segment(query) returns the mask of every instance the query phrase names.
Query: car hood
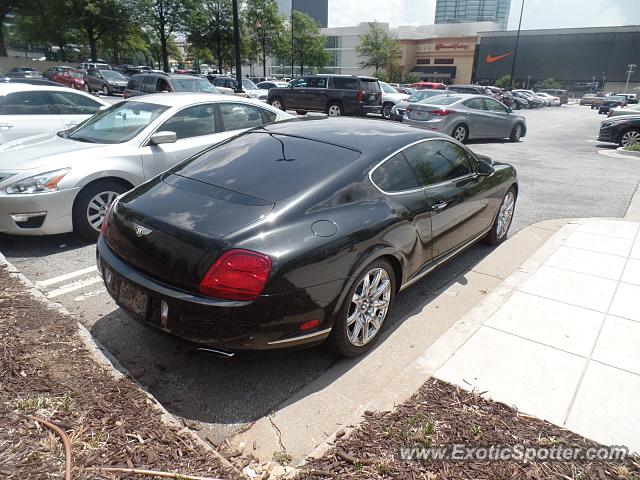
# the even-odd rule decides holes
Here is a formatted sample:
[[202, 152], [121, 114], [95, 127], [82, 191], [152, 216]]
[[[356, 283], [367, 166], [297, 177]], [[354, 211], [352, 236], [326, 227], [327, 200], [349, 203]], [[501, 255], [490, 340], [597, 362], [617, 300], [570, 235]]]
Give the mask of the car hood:
[[42, 134], [6, 143], [0, 146], [0, 169], [13, 171], [37, 169], [51, 165], [55, 168], [62, 162], [68, 164], [78, 152], [83, 152], [82, 157], [86, 159], [86, 151], [91, 150], [91, 158], [95, 159], [108, 151], [112, 145], [85, 143], [60, 137], [56, 134]]

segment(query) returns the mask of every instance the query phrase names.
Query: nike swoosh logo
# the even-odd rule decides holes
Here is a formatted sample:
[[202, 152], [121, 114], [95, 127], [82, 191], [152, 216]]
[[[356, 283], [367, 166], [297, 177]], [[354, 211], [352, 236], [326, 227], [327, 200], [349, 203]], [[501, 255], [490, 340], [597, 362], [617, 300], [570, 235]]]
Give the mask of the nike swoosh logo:
[[511, 52], [496, 56], [492, 56], [491, 54], [488, 54], [486, 58], [486, 63], [493, 63], [502, 59], [513, 54]]

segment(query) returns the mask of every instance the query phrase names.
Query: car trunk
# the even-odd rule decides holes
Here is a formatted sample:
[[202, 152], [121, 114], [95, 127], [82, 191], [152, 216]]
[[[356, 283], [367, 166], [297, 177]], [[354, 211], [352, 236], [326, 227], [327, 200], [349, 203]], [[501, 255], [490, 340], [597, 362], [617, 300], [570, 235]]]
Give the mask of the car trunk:
[[361, 102], [365, 105], [380, 105], [382, 101], [382, 92], [378, 83], [377, 79], [369, 79], [361, 78], [360, 81], [361, 90], [364, 92]]
[[170, 285], [189, 290], [195, 290], [209, 265], [202, 265], [201, 260], [207, 252], [215, 258], [225, 249], [224, 236], [263, 217], [272, 210], [274, 203], [175, 174], [166, 174], [120, 198], [110, 218], [107, 233], [107, 243], [114, 254], [143, 273]]

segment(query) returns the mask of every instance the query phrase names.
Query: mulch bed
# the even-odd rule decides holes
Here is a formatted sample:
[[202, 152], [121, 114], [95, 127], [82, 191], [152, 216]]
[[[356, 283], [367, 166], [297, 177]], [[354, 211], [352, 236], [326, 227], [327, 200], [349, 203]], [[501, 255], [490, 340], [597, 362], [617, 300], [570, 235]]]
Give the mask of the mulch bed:
[[431, 379], [408, 401], [391, 412], [366, 412], [364, 422], [349, 435], [339, 438], [332, 449], [320, 459], [310, 461], [298, 478], [303, 479], [377, 479], [381, 478], [404, 479], [564, 479], [568, 480], [601, 479], [640, 480], [640, 460], [637, 456], [621, 461], [605, 461], [589, 463], [585, 461], [535, 461], [528, 463], [513, 460], [487, 461], [403, 460], [400, 454], [401, 448], [450, 446], [460, 444], [476, 447], [525, 445], [531, 447], [546, 447], [559, 446], [588, 448], [601, 446], [574, 433], [544, 421], [524, 415], [503, 404], [491, 401], [438, 380]]
[[161, 420], [161, 413], [138, 387], [128, 379], [116, 379], [92, 358], [77, 334], [76, 321], [49, 308], [29, 294], [21, 283], [0, 266], [0, 479], [49, 479], [64, 478], [65, 454], [61, 437], [29, 416], [38, 417], [62, 428], [69, 438], [72, 454], [72, 479], [160, 478], [156, 476], [91, 470], [96, 467], [112, 467], [137, 468], [180, 473], [170, 478], [188, 478], [183, 475], [230, 479], [239, 476], [223, 464], [214, 453], [206, 449], [178, 426], [169, 426]]

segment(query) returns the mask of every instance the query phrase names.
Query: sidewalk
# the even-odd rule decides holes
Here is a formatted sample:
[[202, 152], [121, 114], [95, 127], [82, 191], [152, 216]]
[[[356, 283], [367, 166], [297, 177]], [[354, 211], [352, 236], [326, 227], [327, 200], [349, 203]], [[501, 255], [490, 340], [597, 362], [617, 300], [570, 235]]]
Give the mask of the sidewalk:
[[504, 281], [511, 289], [510, 295], [495, 295], [486, 299], [482, 308], [476, 310], [473, 318], [466, 318], [437, 341], [427, 353], [428, 363], [436, 367], [435, 377], [470, 390], [475, 389], [489, 397], [607, 445], [625, 445], [635, 452], [640, 452], [640, 433], [636, 420], [640, 392], [640, 223], [621, 220], [598, 220], [574, 220], [560, 230], [521, 268]]

